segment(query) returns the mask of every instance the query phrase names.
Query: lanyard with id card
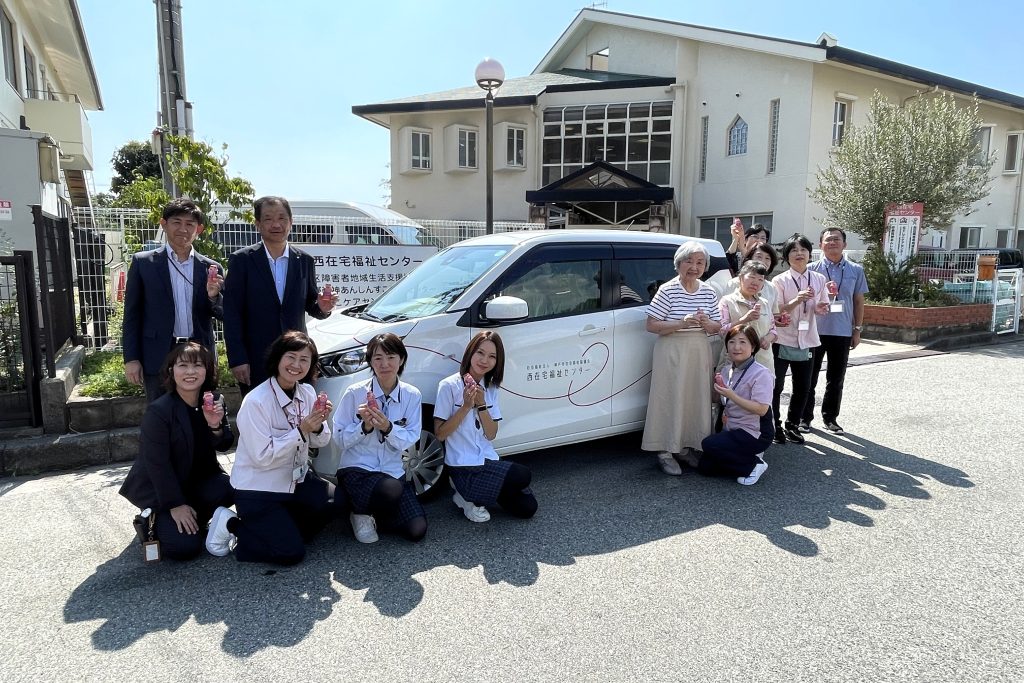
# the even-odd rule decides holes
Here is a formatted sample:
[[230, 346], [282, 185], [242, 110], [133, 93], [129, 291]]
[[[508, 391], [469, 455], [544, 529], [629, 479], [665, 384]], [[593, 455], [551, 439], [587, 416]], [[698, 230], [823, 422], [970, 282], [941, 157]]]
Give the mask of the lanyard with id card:
[[[309, 459], [302, 452], [302, 436], [300, 431], [300, 441], [296, 443], [296, 449], [294, 459], [294, 466], [292, 474], [292, 481], [296, 483], [300, 482], [304, 480], [309, 468]], [[302, 419], [301, 412], [301, 400], [296, 397], [287, 406], [283, 406], [282, 410], [290, 427], [297, 430]], [[288, 411], [288, 406], [294, 407], [294, 413]]]

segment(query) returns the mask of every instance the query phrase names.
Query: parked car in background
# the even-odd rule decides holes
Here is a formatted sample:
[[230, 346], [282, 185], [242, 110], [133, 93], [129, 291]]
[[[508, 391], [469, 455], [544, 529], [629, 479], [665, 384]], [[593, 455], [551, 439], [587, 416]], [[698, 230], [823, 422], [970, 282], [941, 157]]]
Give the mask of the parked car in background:
[[[506, 350], [505, 378], [501, 395], [502, 425], [494, 445], [500, 454], [510, 454], [583, 441], [641, 429], [645, 420], [655, 335], [646, 332], [647, 305], [661, 284], [674, 277], [673, 254], [685, 241], [697, 240], [710, 252], [711, 267], [704, 277], [720, 292], [730, 278], [720, 242], [670, 234], [597, 230], [547, 230], [504, 233], [468, 239], [437, 253], [370, 304], [339, 311], [326, 320], [309, 322], [309, 331], [320, 352], [318, 387], [337, 405], [346, 387], [370, 377], [364, 346], [374, 335], [390, 331], [402, 337], [410, 355], [402, 378], [421, 390], [424, 410], [421, 441], [406, 453], [407, 472], [420, 492], [430, 488], [441, 476], [443, 461], [442, 447], [432, 434], [432, 413], [438, 382], [458, 370], [464, 349], [471, 337], [484, 328], [500, 331]], [[315, 464], [319, 472], [334, 474], [340, 455], [336, 442], [320, 450]]]
[[[397, 245], [437, 245], [421, 224], [397, 212], [386, 208], [359, 202], [297, 201], [290, 202], [293, 214], [291, 240], [298, 244], [350, 244], [392, 246]], [[229, 252], [254, 244], [260, 239], [255, 225], [237, 220], [225, 219], [227, 208], [214, 209], [212, 222], [217, 226], [213, 238]]]

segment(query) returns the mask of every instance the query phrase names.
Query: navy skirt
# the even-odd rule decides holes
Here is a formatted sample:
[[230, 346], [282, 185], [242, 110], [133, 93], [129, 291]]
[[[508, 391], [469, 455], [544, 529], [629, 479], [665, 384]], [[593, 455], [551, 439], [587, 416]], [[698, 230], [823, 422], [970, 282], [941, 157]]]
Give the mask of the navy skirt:
[[[369, 514], [370, 501], [372, 494], [378, 483], [384, 479], [395, 479], [389, 475], [381, 472], [375, 472], [356, 467], [348, 467], [337, 471], [338, 485], [343, 487], [348, 495], [352, 510], [358, 514]], [[377, 520], [386, 528], [392, 525], [403, 525], [418, 517], [425, 517], [425, 512], [416, 496], [414, 488], [410, 481], [400, 480], [403, 486], [403, 493], [393, 514], [384, 519]]]
[[452, 484], [465, 500], [479, 506], [488, 507], [496, 504], [512, 462], [497, 460], [485, 460], [484, 465], [463, 467], [448, 466], [447, 468]]

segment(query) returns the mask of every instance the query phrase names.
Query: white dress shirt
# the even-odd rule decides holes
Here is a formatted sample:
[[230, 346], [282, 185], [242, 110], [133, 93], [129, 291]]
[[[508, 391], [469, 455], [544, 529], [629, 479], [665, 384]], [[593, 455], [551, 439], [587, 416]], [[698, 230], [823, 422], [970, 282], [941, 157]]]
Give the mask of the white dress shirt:
[[193, 337], [193, 332], [192, 308], [194, 292], [193, 284], [194, 274], [194, 260], [195, 250], [191, 249], [185, 261], [181, 262], [169, 244], [165, 247], [168, 253], [170, 281], [174, 302], [175, 315], [173, 329], [173, 337]]
[[289, 246], [286, 242], [285, 248], [281, 256], [275, 259], [270, 253], [268, 249], [264, 246], [265, 252], [269, 262], [269, 267], [275, 283], [275, 287], [278, 295], [279, 301], [283, 302], [285, 286], [286, 286], [289, 261]]
[[333, 430], [331, 416], [327, 417], [320, 432], [303, 437], [298, 427], [299, 423], [312, 412], [317, 395], [313, 387], [304, 383], [297, 383], [294, 398], [289, 397], [280, 387], [275, 377], [262, 383], [245, 396], [237, 417], [237, 427], [240, 434], [230, 478], [234, 489], [289, 493], [294, 493], [296, 483], [304, 478], [309, 466], [309, 447], [321, 448], [330, 442]]
[[[445, 463], [454, 466], [474, 466], [483, 465], [486, 460], [499, 460], [498, 456], [491, 441], [484, 434], [476, 409], [471, 409], [458, 426], [445, 440]], [[457, 373], [439, 382], [434, 411], [434, 417], [448, 421], [463, 404], [465, 386], [463, 377]], [[484, 390], [484, 398], [490, 416], [496, 422], [502, 420], [498, 404], [498, 386], [486, 386]]]
[[[402, 457], [404, 451], [419, 440], [422, 426], [421, 393], [415, 387], [400, 381], [389, 395], [385, 394], [374, 376], [368, 380], [352, 385], [343, 394], [337, 414], [336, 429], [341, 441], [342, 452], [338, 468], [356, 467], [373, 472], [381, 472], [402, 480], [405, 474]], [[375, 429], [368, 433], [363, 432], [361, 419], [356, 412], [359, 406], [366, 403], [368, 390], [373, 392], [381, 410], [392, 423], [391, 431], [386, 435]]]

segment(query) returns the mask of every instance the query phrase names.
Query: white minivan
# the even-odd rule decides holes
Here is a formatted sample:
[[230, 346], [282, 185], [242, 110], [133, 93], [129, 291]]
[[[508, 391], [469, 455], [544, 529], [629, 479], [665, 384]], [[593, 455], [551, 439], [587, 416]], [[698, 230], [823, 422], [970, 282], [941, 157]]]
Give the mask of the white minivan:
[[[432, 433], [432, 410], [439, 381], [457, 371], [466, 345], [474, 334], [486, 328], [500, 332], [507, 356], [501, 398], [502, 421], [494, 446], [503, 455], [584, 441], [641, 429], [646, 415], [654, 335], [645, 331], [646, 307], [659, 285], [675, 276], [673, 254], [686, 240], [700, 241], [712, 258], [706, 278], [720, 293], [730, 277], [722, 245], [717, 241], [659, 233], [624, 232], [595, 229], [512, 232], [474, 238], [458, 243], [434, 255], [372, 303], [343, 310], [322, 321], [310, 321], [308, 329], [320, 352], [318, 387], [337, 405], [345, 388], [370, 376], [364, 347], [374, 335], [390, 331], [403, 338], [409, 357], [402, 378], [422, 392], [424, 415], [421, 441], [406, 453], [406, 471], [419, 493], [429, 489], [442, 475], [444, 451]], [[316, 470], [334, 475], [341, 455], [334, 441], [316, 457]]]

